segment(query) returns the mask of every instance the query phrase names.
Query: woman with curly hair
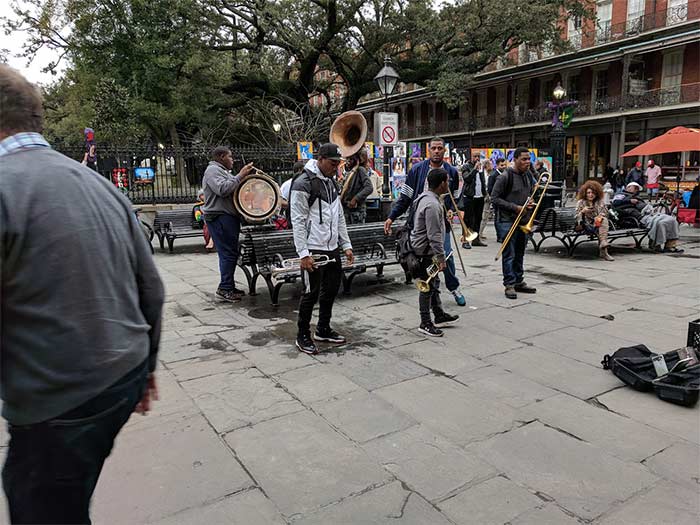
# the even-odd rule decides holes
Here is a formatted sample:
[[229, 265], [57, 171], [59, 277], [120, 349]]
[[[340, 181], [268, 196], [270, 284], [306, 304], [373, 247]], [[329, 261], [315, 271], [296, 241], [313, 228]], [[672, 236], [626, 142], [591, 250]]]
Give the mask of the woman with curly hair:
[[611, 261], [615, 260], [608, 254], [608, 240], [607, 238], [609, 226], [607, 217], [608, 211], [604, 201], [604, 190], [600, 183], [591, 180], [583, 184], [579, 190], [577, 196], [578, 201], [576, 211], [576, 231], [584, 231], [589, 234], [597, 233], [599, 242], [599, 257], [607, 261]]

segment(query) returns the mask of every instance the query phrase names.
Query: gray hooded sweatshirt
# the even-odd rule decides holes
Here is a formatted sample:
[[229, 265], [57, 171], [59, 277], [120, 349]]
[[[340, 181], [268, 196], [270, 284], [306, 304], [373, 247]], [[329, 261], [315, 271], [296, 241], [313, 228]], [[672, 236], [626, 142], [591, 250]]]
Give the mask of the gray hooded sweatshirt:
[[205, 200], [202, 210], [206, 220], [212, 220], [223, 214], [238, 215], [238, 213], [234, 207], [232, 195], [240, 183], [240, 178], [236, 175], [231, 174], [223, 165], [216, 161], [210, 161], [206, 169], [203, 177], [202, 184]]

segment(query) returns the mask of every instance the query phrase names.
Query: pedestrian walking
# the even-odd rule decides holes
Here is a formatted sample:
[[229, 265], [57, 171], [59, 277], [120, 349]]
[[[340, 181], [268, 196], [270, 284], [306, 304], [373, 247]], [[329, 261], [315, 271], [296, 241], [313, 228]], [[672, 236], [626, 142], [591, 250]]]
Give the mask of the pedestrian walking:
[[646, 188], [650, 198], [650, 201], [655, 199], [658, 195], [660, 186], [659, 181], [661, 177], [662, 173], [660, 166], [656, 165], [654, 159], [649, 159], [647, 167], [645, 174], [646, 182]]
[[632, 182], [639, 184], [642, 188], [644, 185], [644, 175], [641, 169], [641, 162], [636, 162], [634, 167], [630, 170], [625, 180], [625, 186]]
[[[111, 451], [117, 434], [135, 409], [145, 413], [157, 394], [155, 375], [164, 291], [146, 239], [128, 201], [110, 182], [79, 163], [53, 150], [43, 136], [42, 100], [38, 90], [12, 68], [0, 64], [0, 256], [1, 280], [0, 311], [2, 366], [0, 389], [10, 440], [2, 476], [11, 523], [54, 524], [88, 524], [90, 501], [104, 463]], [[80, 195], [80, 206], [76, 206], [76, 195]]]
[[479, 238], [482, 244], [485, 246], [483, 242], [486, 238], [484, 232], [487, 222], [491, 215], [491, 203], [490, 194], [488, 190], [491, 180], [496, 174], [490, 159], [487, 159], [484, 164], [484, 175], [486, 182], [486, 190], [484, 193], [484, 202], [483, 209], [479, 231]]
[[[463, 178], [463, 184], [461, 206], [464, 212], [464, 220], [469, 229], [475, 232], [480, 232], [483, 212], [487, 190], [485, 170], [484, 166], [480, 160], [469, 169], [470, 164], [467, 164], [467, 170], [462, 172]], [[473, 246], [487, 246], [477, 237], [471, 244], [468, 242], [463, 243], [462, 248], [469, 249]]]

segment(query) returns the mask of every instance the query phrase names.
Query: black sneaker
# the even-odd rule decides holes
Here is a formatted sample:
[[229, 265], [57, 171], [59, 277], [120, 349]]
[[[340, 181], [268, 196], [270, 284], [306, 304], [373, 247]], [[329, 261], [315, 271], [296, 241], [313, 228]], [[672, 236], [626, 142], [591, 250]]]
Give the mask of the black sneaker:
[[418, 330], [418, 332], [431, 337], [443, 337], [443, 331], [435, 326], [433, 323], [428, 323], [426, 324], [421, 324]]
[[463, 242], [462, 244], [462, 248], [465, 249], [470, 249], [472, 248], [472, 244], [468, 242]]
[[334, 343], [341, 344], [346, 342], [346, 338], [335, 331], [331, 328], [323, 329], [319, 329], [318, 326], [314, 334], [314, 339], [317, 341], [321, 341]]
[[523, 283], [515, 284], [514, 287], [515, 291], [518, 292], [528, 294], [533, 294], [537, 292], [536, 288], [528, 286], [524, 281]]
[[245, 291], [235, 288], [232, 291], [231, 289], [232, 294], [236, 295], [237, 296], [242, 297], [246, 295]]
[[476, 239], [472, 242], [472, 246], [481, 247], [486, 247], [489, 246], [485, 243], [483, 243], [480, 239]]
[[215, 297], [220, 300], [226, 302], [237, 302], [241, 300], [241, 296], [236, 294], [235, 294], [233, 290], [227, 290], [217, 289], [215, 293]]
[[445, 312], [442, 312], [435, 314], [434, 324], [436, 327], [440, 327], [451, 324], [459, 319], [459, 315], [452, 315]]
[[309, 334], [298, 335], [295, 343], [297, 348], [302, 352], [308, 354], [313, 355], [318, 353], [318, 349], [315, 344], [311, 338]]
[[517, 294], [514, 287], [512, 286], [506, 286], [505, 289], [505, 294], [506, 298], [511, 299], [517, 299]]

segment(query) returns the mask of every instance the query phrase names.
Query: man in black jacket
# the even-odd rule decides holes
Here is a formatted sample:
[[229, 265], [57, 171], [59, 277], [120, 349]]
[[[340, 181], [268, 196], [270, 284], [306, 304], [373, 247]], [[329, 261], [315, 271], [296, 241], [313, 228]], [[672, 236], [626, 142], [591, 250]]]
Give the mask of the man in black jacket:
[[[535, 183], [530, 170], [530, 154], [528, 148], [520, 147], [515, 150], [513, 158], [513, 167], [508, 169], [506, 174], [497, 178], [491, 197], [496, 213], [495, 223], [499, 242], [503, 241], [524, 205], [531, 209], [534, 205], [528, 201]], [[524, 281], [524, 254], [528, 236], [517, 227], [514, 232], [507, 246], [502, 253], [502, 261], [503, 281], [506, 297], [510, 299], [517, 299], [517, 292], [526, 293], [536, 293], [536, 289], [527, 285]]]
[[[480, 159], [476, 155], [473, 164], [470, 163], [465, 166], [462, 172], [463, 179], [462, 202], [462, 208], [464, 212], [464, 220], [466, 225], [472, 230], [476, 232], [480, 231], [482, 217], [486, 192], [487, 191], [486, 182]], [[478, 237], [470, 244], [466, 242], [463, 244], [463, 248], [469, 249], [473, 246], [487, 246]]]
[[373, 190], [372, 183], [367, 170], [362, 164], [360, 158], [360, 153], [358, 152], [347, 159], [346, 163], [345, 178], [342, 190], [340, 196], [345, 218], [347, 224], [364, 224], [366, 220], [366, 207], [365, 202]]

